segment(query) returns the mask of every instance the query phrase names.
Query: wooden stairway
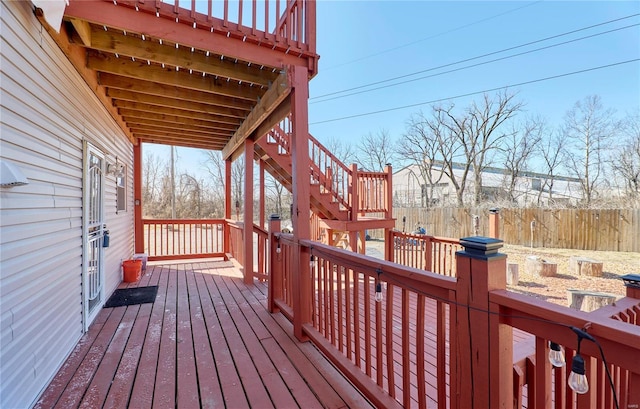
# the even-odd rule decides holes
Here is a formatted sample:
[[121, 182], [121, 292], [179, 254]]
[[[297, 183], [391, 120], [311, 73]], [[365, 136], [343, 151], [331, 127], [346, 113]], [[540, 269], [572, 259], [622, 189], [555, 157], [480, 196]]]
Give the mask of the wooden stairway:
[[[318, 141], [309, 134], [310, 198], [311, 210], [321, 221], [317, 224], [328, 231], [317, 235], [325, 237], [330, 241], [337, 231], [348, 233], [380, 228], [392, 228], [395, 224], [392, 218], [391, 187], [391, 169], [387, 168], [384, 172], [360, 172], [355, 165], [348, 167], [341, 162]], [[266, 170], [288, 190], [292, 192], [292, 161], [290, 153], [291, 139], [291, 122], [286, 118], [281, 124], [274, 126], [268, 134], [255, 142], [255, 156], [264, 163]]]

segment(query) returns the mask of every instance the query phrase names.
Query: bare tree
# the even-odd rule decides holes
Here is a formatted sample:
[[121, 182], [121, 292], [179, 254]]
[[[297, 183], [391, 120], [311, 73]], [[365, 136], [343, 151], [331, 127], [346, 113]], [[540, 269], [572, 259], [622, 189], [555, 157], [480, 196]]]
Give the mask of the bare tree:
[[542, 139], [541, 147], [538, 151], [543, 161], [543, 168], [542, 172], [547, 176], [541, 182], [540, 190], [538, 194], [537, 203], [541, 205], [542, 194], [546, 189], [548, 192], [548, 201], [550, 204], [553, 200], [553, 189], [556, 177], [558, 176], [558, 173], [562, 166], [562, 153], [565, 149], [566, 140], [561, 133], [557, 133], [546, 138]]
[[143, 213], [145, 217], [158, 217], [159, 207], [159, 202], [161, 186], [161, 170], [167, 166], [161, 159], [150, 153], [146, 153], [143, 163], [143, 187], [142, 191]]
[[[206, 158], [203, 164], [204, 168], [210, 177], [209, 182], [209, 186], [213, 188], [214, 196], [220, 203], [220, 207], [224, 213], [225, 185], [225, 162], [222, 158], [221, 151], [205, 151]], [[232, 206], [236, 213], [242, 212], [243, 203], [244, 173], [244, 162], [246, 156], [242, 155], [232, 163], [231, 197]]]
[[522, 123], [513, 126], [511, 132], [506, 135], [500, 148], [502, 158], [503, 166], [507, 173], [505, 181], [505, 193], [509, 201], [514, 202], [517, 198], [517, 191], [516, 186], [524, 171], [528, 170], [529, 162], [538, 146], [542, 138], [542, 134], [544, 127], [544, 121], [540, 118], [529, 117]]
[[614, 152], [612, 163], [613, 169], [621, 178], [624, 182], [626, 196], [632, 202], [636, 202], [640, 201], [640, 112], [634, 114], [630, 114], [622, 121], [622, 128], [624, 137], [623, 141]]
[[473, 102], [468, 111], [468, 126], [465, 132], [459, 134], [461, 143], [468, 163], [472, 163], [474, 178], [474, 205], [479, 205], [481, 201], [482, 185], [482, 176], [485, 169], [491, 165], [492, 155], [507, 135], [501, 131], [501, 126], [508, 120], [516, 115], [521, 110], [523, 103], [515, 101], [515, 95], [509, 93], [505, 90], [496, 94], [493, 98], [484, 93], [482, 103]]
[[605, 173], [606, 150], [608, 149], [608, 142], [613, 135], [614, 124], [613, 119], [614, 110], [604, 108], [600, 97], [596, 95], [585, 97], [582, 101], [577, 101], [573, 108], [566, 113], [564, 122], [563, 135], [568, 141], [565, 157], [569, 171], [580, 179], [583, 202], [585, 206], [589, 206], [597, 193], [597, 189]]
[[439, 145], [442, 140], [442, 122], [435, 120], [430, 121], [422, 111], [412, 115], [406, 123], [406, 130], [397, 145], [396, 150], [399, 156], [406, 158], [410, 163], [418, 169], [418, 176], [421, 186], [421, 206], [430, 207], [435, 201], [435, 194], [434, 190], [437, 184], [440, 183], [444, 175], [441, 167], [435, 166], [436, 161], [441, 157], [440, 153], [442, 149]]
[[357, 157], [354, 146], [347, 141], [339, 139], [335, 137], [331, 137], [328, 141], [325, 146], [337, 159], [347, 166], [357, 160]]
[[369, 133], [363, 137], [357, 147], [358, 153], [358, 160], [365, 170], [376, 172], [382, 172], [387, 163], [393, 163], [396, 156], [393, 142], [388, 130], [382, 129], [376, 133]]

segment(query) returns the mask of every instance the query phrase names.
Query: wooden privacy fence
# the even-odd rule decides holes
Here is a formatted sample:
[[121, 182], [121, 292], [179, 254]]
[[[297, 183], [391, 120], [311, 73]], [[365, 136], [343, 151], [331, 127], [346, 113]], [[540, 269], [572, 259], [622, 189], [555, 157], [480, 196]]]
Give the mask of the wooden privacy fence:
[[[640, 209], [553, 209], [531, 208], [505, 208], [499, 210], [500, 219], [499, 238], [508, 244], [541, 247], [609, 251], [640, 252]], [[403, 217], [407, 219], [404, 225], [405, 233], [413, 232], [418, 223], [427, 230], [427, 234], [445, 237], [467, 237], [476, 235], [489, 236], [489, 209], [459, 208], [393, 208], [393, 216], [396, 220], [396, 229], [403, 232]], [[374, 238], [383, 239], [383, 231], [373, 231], [369, 234]]]

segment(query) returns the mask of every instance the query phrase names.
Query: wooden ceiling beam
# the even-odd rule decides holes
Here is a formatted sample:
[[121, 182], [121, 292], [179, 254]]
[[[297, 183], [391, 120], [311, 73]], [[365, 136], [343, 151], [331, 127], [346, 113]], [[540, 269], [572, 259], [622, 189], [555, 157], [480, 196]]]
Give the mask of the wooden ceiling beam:
[[96, 73], [86, 68], [85, 64], [86, 60], [86, 52], [84, 48], [80, 46], [72, 44], [69, 40], [69, 36], [64, 25], [62, 25], [58, 33], [46, 22], [42, 9], [36, 9], [35, 14], [42, 26], [57, 44], [76, 70], [86, 83], [92, 90], [101, 103], [123, 132], [132, 144], [137, 145], [137, 141], [118, 114], [116, 109], [112, 105], [109, 97], [106, 96], [105, 89], [100, 84]]
[[108, 73], [100, 73], [99, 78], [100, 84], [110, 89], [117, 89], [126, 90], [151, 95], [177, 99], [185, 101], [195, 102], [248, 111], [253, 107], [252, 102], [244, 100], [225, 97], [207, 92], [197, 91], [186, 89], [171, 85], [160, 84], [144, 80], [137, 80]]
[[120, 113], [127, 123], [135, 121], [149, 121], [149, 123], [168, 124], [184, 127], [189, 127], [220, 130], [233, 132], [237, 129], [237, 125], [223, 124], [217, 122], [207, 121], [153, 113], [146, 113], [139, 111], [124, 109], [120, 109]]
[[144, 125], [136, 125], [130, 127], [132, 133], [143, 133], [161, 136], [172, 136], [189, 138], [187, 137], [201, 137], [205, 139], [213, 139], [217, 141], [225, 141], [229, 139], [230, 134], [227, 134], [215, 132], [200, 132], [189, 129], [176, 130], [164, 129], [160, 129], [152, 126]]
[[194, 140], [187, 139], [181, 138], [160, 138], [153, 135], [139, 134], [139, 138], [141, 142], [175, 146], [189, 147], [192, 148], [210, 150], [221, 150], [224, 145], [224, 142], [220, 143], [218, 142]]
[[170, 115], [185, 118], [198, 119], [213, 122], [228, 124], [239, 126], [243, 122], [239, 119], [221, 116], [212, 114], [208, 114], [173, 108], [169, 108], [148, 104], [126, 101], [114, 100], [113, 105], [118, 108], [123, 108], [140, 111], [165, 115]]
[[139, 93], [135, 92], [118, 89], [114, 89], [108, 88], [107, 95], [113, 99], [126, 101], [143, 103], [171, 108], [175, 108], [204, 113], [208, 113], [235, 118], [245, 118], [251, 110], [244, 110], [231, 108], [227, 108], [195, 102], [186, 101], [179, 99], [172, 98]]
[[[158, 63], [162, 63], [209, 74], [244, 82], [248, 82], [257, 85], [268, 86], [277, 77], [278, 73], [274, 73], [271, 67], [261, 69], [259, 65], [250, 66], [246, 63], [222, 59], [217, 55], [211, 54], [207, 55], [199, 50], [191, 51], [190, 47], [176, 47], [148, 39], [144, 40], [134, 35], [126, 35], [110, 30], [106, 31], [92, 25], [90, 33], [90, 48], [110, 53]], [[79, 32], [80, 38], [84, 37]], [[72, 19], [73, 23], [78, 19]]]
[[277, 68], [283, 68], [288, 65], [309, 65], [308, 57], [285, 52], [249, 42], [244, 42], [240, 39], [227, 38], [226, 33], [216, 32], [212, 33], [208, 30], [195, 29], [190, 26], [143, 12], [136, 12], [134, 8], [129, 8], [104, 1], [72, 1], [65, 9], [65, 17], [82, 19], [100, 25], [104, 25], [171, 42], [203, 50], [208, 50], [217, 54], [239, 59], [243, 61], [255, 63]]
[[229, 137], [232, 135], [232, 131], [221, 129], [217, 129], [214, 127], [203, 127], [191, 125], [187, 127], [183, 124], [179, 124], [168, 122], [155, 121], [142, 118], [129, 118], [125, 116], [124, 119], [130, 128], [137, 128], [141, 126], [152, 128], [150, 127], [156, 128], [159, 130], [172, 130], [184, 133], [186, 128], [190, 132], [201, 132], [211, 134], [217, 134], [222, 136]]
[[224, 148], [222, 154], [223, 159], [227, 159], [233, 155], [244, 145], [244, 141], [251, 136], [253, 131], [260, 126], [265, 119], [288, 97], [291, 91], [291, 85], [287, 73], [281, 73], [271, 87], [267, 91], [242, 124]]
[[176, 67], [162, 66], [153, 64], [149, 65], [144, 61], [137, 60], [133, 61], [129, 58], [117, 58], [113, 55], [109, 55], [87, 51], [87, 68], [102, 72], [106, 72], [139, 80], [151, 81], [157, 83], [231, 97], [244, 99], [255, 102], [265, 92], [258, 87], [235, 83], [221, 78], [216, 79], [212, 76], [204, 76], [197, 74], [189, 74], [188, 70], [182, 69], [176, 71]]

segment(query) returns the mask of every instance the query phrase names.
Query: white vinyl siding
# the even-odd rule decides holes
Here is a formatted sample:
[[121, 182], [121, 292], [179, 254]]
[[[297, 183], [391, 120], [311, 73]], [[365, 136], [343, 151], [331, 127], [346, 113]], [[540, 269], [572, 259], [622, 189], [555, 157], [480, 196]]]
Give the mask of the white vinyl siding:
[[[116, 155], [127, 168], [127, 209], [133, 209], [132, 146], [89, 88], [34, 16], [31, 2], [2, 2], [1, 7], [0, 158], [16, 165], [28, 179], [29, 185], [0, 189], [0, 408], [24, 408], [32, 406], [82, 335], [82, 190], [83, 140], [87, 140], [104, 151], [108, 162], [115, 162]], [[109, 174], [105, 179], [105, 216], [111, 239], [110, 247], [105, 250], [106, 297], [110, 295], [121, 281], [120, 262], [133, 254], [133, 211], [116, 213], [116, 194], [115, 177]]]

